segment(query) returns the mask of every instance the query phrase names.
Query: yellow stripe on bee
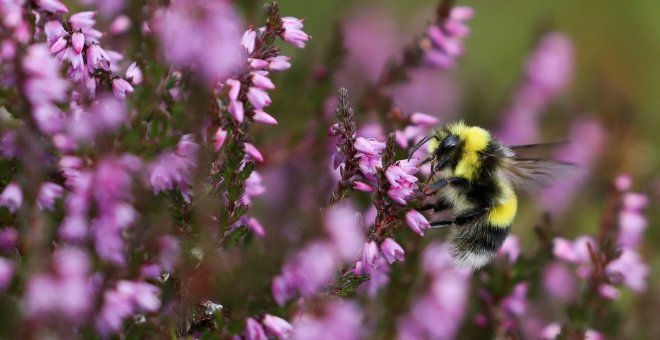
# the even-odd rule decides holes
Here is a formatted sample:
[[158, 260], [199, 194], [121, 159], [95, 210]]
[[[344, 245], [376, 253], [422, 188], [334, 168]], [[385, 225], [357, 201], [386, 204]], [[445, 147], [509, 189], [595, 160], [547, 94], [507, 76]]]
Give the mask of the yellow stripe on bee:
[[455, 175], [471, 180], [475, 177], [479, 170], [481, 165], [481, 156], [478, 154], [486, 149], [491, 139], [490, 133], [487, 131], [479, 127], [467, 127], [464, 123], [460, 122], [449, 126], [449, 129], [451, 133], [458, 136], [463, 142], [462, 156], [455, 169]]
[[512, 190], [508, 190], [506, 198], [502, 202], [497, 202], [495, 206], [489, 210], [488, 219], [489, 224], [495, 227], [505, 228], [511, 225], [516, 215], [517, 211], [518, 202], [517, 198], [515, 194]]

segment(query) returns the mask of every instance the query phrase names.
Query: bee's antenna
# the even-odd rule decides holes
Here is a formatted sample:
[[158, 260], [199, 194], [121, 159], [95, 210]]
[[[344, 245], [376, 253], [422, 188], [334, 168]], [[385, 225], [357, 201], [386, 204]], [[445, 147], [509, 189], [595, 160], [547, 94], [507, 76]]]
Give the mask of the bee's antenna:
[[412, 147], [411, 151], [410, 149], [408, 160], [410, 160], [411, 159], [413, 154], [426, 143], [432, 138], [436, 138], [435, 135], [431, 135], [425, 137]]

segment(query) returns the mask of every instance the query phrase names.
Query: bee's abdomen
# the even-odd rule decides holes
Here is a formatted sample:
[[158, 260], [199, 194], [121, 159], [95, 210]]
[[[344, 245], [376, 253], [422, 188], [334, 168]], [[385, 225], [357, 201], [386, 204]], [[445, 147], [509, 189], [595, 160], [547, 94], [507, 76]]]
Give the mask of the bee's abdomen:
[[466, 267], [479, 268], [489, 263], [495, 256], [497, 252], [502, 245], [510, 231], [510, 226], [494, 226], [487, 222], [487, 216], [470, 223], [453, 227], [449, 237], [449, 242], [452, 246], [454, 253], [454, 259], [457, 265]]

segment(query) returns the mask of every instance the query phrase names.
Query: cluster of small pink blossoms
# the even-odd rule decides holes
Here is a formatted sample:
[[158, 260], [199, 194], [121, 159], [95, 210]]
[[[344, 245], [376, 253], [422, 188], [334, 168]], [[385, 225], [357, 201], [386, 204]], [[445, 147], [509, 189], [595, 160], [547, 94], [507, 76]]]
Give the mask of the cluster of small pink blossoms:
[[441, 69], [450, 69], [454, 67], [457, 59], [464, 55], [465, 51], [463, 41], [470, 33], [470, 28], [464, 23], [474, 17], [474, 10], [470, 7], [457, 6], [451, 9], [447, 18], [443, 21], [428, 28], [427, 33], [428, 40], [423, 40], [421, 46], [425, 53], [425, 61], [431, 66]]

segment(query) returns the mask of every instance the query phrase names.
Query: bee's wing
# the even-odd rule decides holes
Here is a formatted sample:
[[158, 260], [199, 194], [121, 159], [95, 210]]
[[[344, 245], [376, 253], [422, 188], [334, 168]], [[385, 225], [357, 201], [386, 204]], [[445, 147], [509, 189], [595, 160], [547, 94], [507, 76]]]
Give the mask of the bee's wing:
[[517, 188], [532, 193], [542, 188], [547, 187], [564, 177], [571, 175], [577, 168], [577, 164], [553, 160], [552, 155], [557, 148], [561, 146], [566, 145], [569, 141], [559, 141], [559, 142], [513, 146], [508, 147], [514, 154], [506, 160], [501, 168], [500, 175], [507, 181]]

